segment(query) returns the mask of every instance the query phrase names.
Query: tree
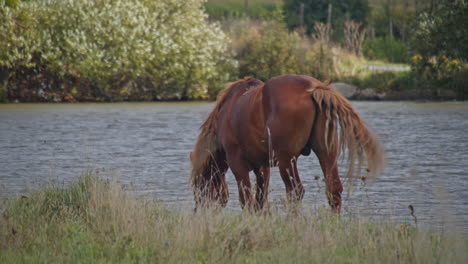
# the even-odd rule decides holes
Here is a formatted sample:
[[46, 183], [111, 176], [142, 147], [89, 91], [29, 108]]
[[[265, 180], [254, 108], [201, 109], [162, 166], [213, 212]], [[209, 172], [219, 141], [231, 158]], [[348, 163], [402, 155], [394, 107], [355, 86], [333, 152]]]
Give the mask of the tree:
[[331, 18], [332, 30], [336, 33], [335, 38], [341, 38], [342, 36], [344, 22], [347, 20], [351, 20], [365, 24], [366, 24], [366, 19], [369, 13], [368, 0], [297, 0], [285, 0], [284, 5], [285, 19], [286, 23], [290, 29], [298, 28], [300, 25], [300, 7], [302, 2], [304, 5], [304, 25], [308, 33], [313, 31], [314, 22], [318, 22], [327, 23], [328, 13], [328, 5], [332, 3], [332, 11]]
[[463, 0], [442, 0], [440, 1], [433, 1], [421, 12], [416, 20], [416, 24], [412, 33], [411, 48], [413, 52], [418, 53], [427, 58], [431, 56], [444, 55], [453, 58], [468, 60], [468, 20], [466, 16], [468, 13], [468, 3]]

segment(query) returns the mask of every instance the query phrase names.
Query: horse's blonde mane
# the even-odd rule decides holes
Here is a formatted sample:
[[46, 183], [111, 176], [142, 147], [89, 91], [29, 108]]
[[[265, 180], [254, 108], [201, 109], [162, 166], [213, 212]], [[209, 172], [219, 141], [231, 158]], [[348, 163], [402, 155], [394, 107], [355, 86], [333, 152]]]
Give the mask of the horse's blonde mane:
[[243, 79], [232, 83], [226, 88], [220, 92], [217, 98], [216, 104], [214, 108], [200, 127], [200, 134], [195, 145], [194, 150], [191, 154], [192, 170], [191, 177], [190, 179], [192, 187], [198, 186], [200, 182], [200, 178], [209, 165], [211, 157], [221, 148], [217, 140], [217, 124], [220, 111], [232, 89], [238, 84], [249, 80], [252, 78], [245, 78]]

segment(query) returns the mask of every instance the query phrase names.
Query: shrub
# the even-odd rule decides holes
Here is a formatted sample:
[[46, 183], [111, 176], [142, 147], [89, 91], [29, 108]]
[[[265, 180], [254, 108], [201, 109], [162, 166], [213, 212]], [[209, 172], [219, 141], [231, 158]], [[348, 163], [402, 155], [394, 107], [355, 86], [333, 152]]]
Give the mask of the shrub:
[[4, 73], [8, 70], [13, 70], [19, 67], [29, 67], [34, 64], [31, 64], [32, 56], [40, 47], [38, 40], [39, 35], [37, 32], [35, 24], [34, 14], [28, 9], [17, 7], [20, 3], [13, 1], [0, 0], [0, 73]]
[[300, 37], [295, 33], [289, 33], [285, 27], [281, 22], [271, 21], [261, 23], [255, 28], [249, 29], [245, 34], [241, 31], [233, 34], [236, 39], [234, 42], [235, 57], [239, 62], [239, 73], [240, 77], [247, 76], [252, 76], [259, 79], [266, 80], [274, 76], [287, 73], [293, 73], [297, 72], [297, 59], [295, 55], [295, 51]]
[[239, 78], [250, 76], [264, 80], [278, 75], [290, 73], [310, 75], [322, 80], [330, 79], [335, 77], [341, 73], [336, 65], [342, 63], [339, 55], [332, 52], [335, 48], [330, 44], [304, 37], [295, 32], [288, 32], [284, 23], [277, 21], [262, 21], [264, 22], [245, 20], [232, 22], [227, 29], [232, 40], [230, 48], [235, 53], [235, 57], [239, 63]]
[[424, 83], [427, 89], [431, 90], [434, 96], [437, 98], [442, 90], [451, 90], [456, 94], [458, 99], [464, 100], [466, 91], [466, 76], [467, 68], [460, 60], [451, 60], [443, 55], [436, 57], [424, 57], [416, 53], [411, 59], [411, 66], [413, 74], [421, 83]]
[[378, 93], [394, 91], [401, 91], [414, 86], [410, 85], [407, 85], [411, 80], [409, 72], [401, 72], [383, 71], [381, 72], [373, 72], [366, 75], [365, 77], [353, 79], [352, 83], [361, 88], [361, 89], [370, 88], [374, 89]]
[[[0, 40], [0, 47], [17, 47], [0, 54], [0, 65], [10, 71], [18, 71], [16, 81], [23, 81], [35, 73], [47, 73], [48, 81], [43, 81], [56, 90], [67, 93], [77, 86], [79, 91], [87, 95], [89, 89], [96, 96], [103, 96], [111, 100], [122, 100], [136, 93], [143, 93], [151, 98], [168, 97], [176, 96], [186, 98], [194, 95], [205, 96], [210, 88], [226, 81], [226, 75], [217, 64], [233, 64], [226, 52], [226, 39], [218, 24], [207, 24], [201, 0], [176, 1], [172, 0], [151, 1], [147, 0], [112, 1], [76, 0], [44, 0], [19, 3], [17, 8], [11, 8], [2, 3], [0, 7], [5, 26], [0, 27], [0, 36], [12, 36]], [[16, 22], [20, 19], [26, 21], [31, 20], [29, 31], [23, 31], [24, 26]], [[37, 86], [35, 93], [44, 93], [49, 87]], [[32, 89], [27, 84], [25, 89]]]
[[368, 39], [364, 42], [363, 49], [364, 54], [367, 58], [375, 60], [381, 60], [389, 62], [400, 63], [404, 63], [408, 62], [408, 53], [407, 49], [401, 42], [394, 38], [388, 37], [383, 38], [376, 38]]
[[468, 42], [468, 19], [465, 18], [468, 11], [468, 4], [466, 1], [450, 0], [442, 0], [440, 1], [433, 1], [423, 10], [418, 15], [410, 39], [410, 45], [413, 52], [421, 54], [425, 57], [445, 55], [451, 58], [455, 58], [464, 60], [468, 60], [468, 45], [464, 44]]

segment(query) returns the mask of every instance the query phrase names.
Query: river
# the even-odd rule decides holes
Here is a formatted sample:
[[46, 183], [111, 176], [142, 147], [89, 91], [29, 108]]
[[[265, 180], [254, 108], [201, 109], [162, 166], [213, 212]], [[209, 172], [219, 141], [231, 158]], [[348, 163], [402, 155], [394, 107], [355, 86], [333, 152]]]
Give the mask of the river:
[[[193, 199], [188, 183], [190, 171], [189, 155], [198, 134], [198, 127], [212, 108], [214, 103], [111, 103], [105, 104], [8, 104], [0, 105], [0, 197], [13, 197], [26, 194], [50, 182], [60, 185], [69, 183], [90, 168], [107, 177], [117, 178], [129, 190], [146, 199], [158, 200], [170, 207], [193, 207]], [[382, 175], [373, 180], [357, 181], [344, 192], [343, 211], [346, 216], [357, 212], [373, 219], [392, 219], [404, 223], [414, 223], [408, 206], [413, 204], [419, 225], [442, 230], [448, 229], [468, 231], [468, 103], [361, 102], [353, 102], [355, 108], [380, 137], [385, 148], [387, 164]], [[306, 189], [303, 205], [304, 210], [314, 211], [327, 206], [321, 172], [317, 159], [312, 155], [299, 158], [299, 171]], [[285, 195], [285, 190], [276, 167], [272, 170], [270, 202], [273, 208], [281, 208]], [[233, 175], [228, 173], [228, 182], [231, 195], [228, 210], [239, 210], [236, 184]]]

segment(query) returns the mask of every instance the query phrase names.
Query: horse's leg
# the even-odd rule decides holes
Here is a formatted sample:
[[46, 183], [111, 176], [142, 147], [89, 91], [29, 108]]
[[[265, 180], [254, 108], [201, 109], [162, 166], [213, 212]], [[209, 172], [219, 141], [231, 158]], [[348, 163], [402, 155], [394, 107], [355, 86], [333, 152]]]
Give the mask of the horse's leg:
[[[277, 161], [281, 177], [285, 185], [288, 199], [291, 202], [297, 202], [302, 200], [304, 193], [304, 188], [300, 179], [297, 167], [297, 155], [305, 144], [310, 134], [309, 132], [304, 133], [303, 139], [294, 140], [298, 138], [294, 133], [295, 131], [288, 129], [284, 129], [284, 126], [294, 127], [288, 124], [284, 125], [280, 121], [274, 120], [268, 125], [277, 129], [271, 129], [272, 157], [269, 158]], [[304, 140], [304, 143], [297, 143]]]
[[298, 202], [302, 200], [305, 191], [300, 179], [297, 167], [297, 160], [295, 156], [289, 155], [282, 155], [280, 154], [278, 158], [278, 162], [280, 173], [282, 179], [285, 184], [288, 197], [289, 201], [294, 202]]
[[270, 176], [270, 167], [266, 166], [265, 166], [258, 168], [254, 169], [254, 172], [256, 176], [257, 187], [256, 190], [256, 209], [259, 210], [267, 209], [268, 207], [268, 192]]
[[335, 213], [340, 213], [341, 205], [341, 195], [343, 188], [340, 179], [338, 175], [338, 170], [337, 166], [336, 157], [330, 155], [326, 155], [318, 154], [320, 164], [325, 177], [326, 189], [326, 194], [330, 205], [332, 209]]
[[[271, 140], [271, 147], [269, 144], [270, 159], [277, 161], [282, 179], [285, 185], [288, 197], [291, 202], [296, 202], [301, 201], [304, 195], [304, 188], [300, 179], [297, 167], [297, 158], [309, 141], [312, 125], [315, 119], [314, 110], [314, 106], [310, 99], [310, 96], [299, 95], [295, 96], [296, 90], [292, 89], [292, 93], [282, 98], [269, 99], [266, 111], [268, 118], [266, 124], [266, 132], [269, 140]], [[275, 92], [285, 91], [290, 89], [279, 89]]]
[[254, 202], [249, 175], [249, 169], [246, 163], [240, 154], [238, 150], [230, 153], [228, 151], [228, 156], [227, 158], [228, 164], [236, 179], [238, 187], [239, 193], [239, 198], [242, 208], [245, 208], [246, 205], [249, 210], [254, 209]]
[[[326, 117], [322, 112], [315, 123], [312, 134], [312, 149], [318, 158], [324, 175], [326, 186], [326, 194], [331, 207], [334, 212], [339, 213], [341, 208], [341, 195], [343, 188], [338, 173], [337, 161], [338, 155], [338, 136], [332, 132], [336, 124], [329, 122], [328, 127], [328, 136], [325, 136], [326, 126]], [[325, 139], [329, 140], [327, 145]]]

